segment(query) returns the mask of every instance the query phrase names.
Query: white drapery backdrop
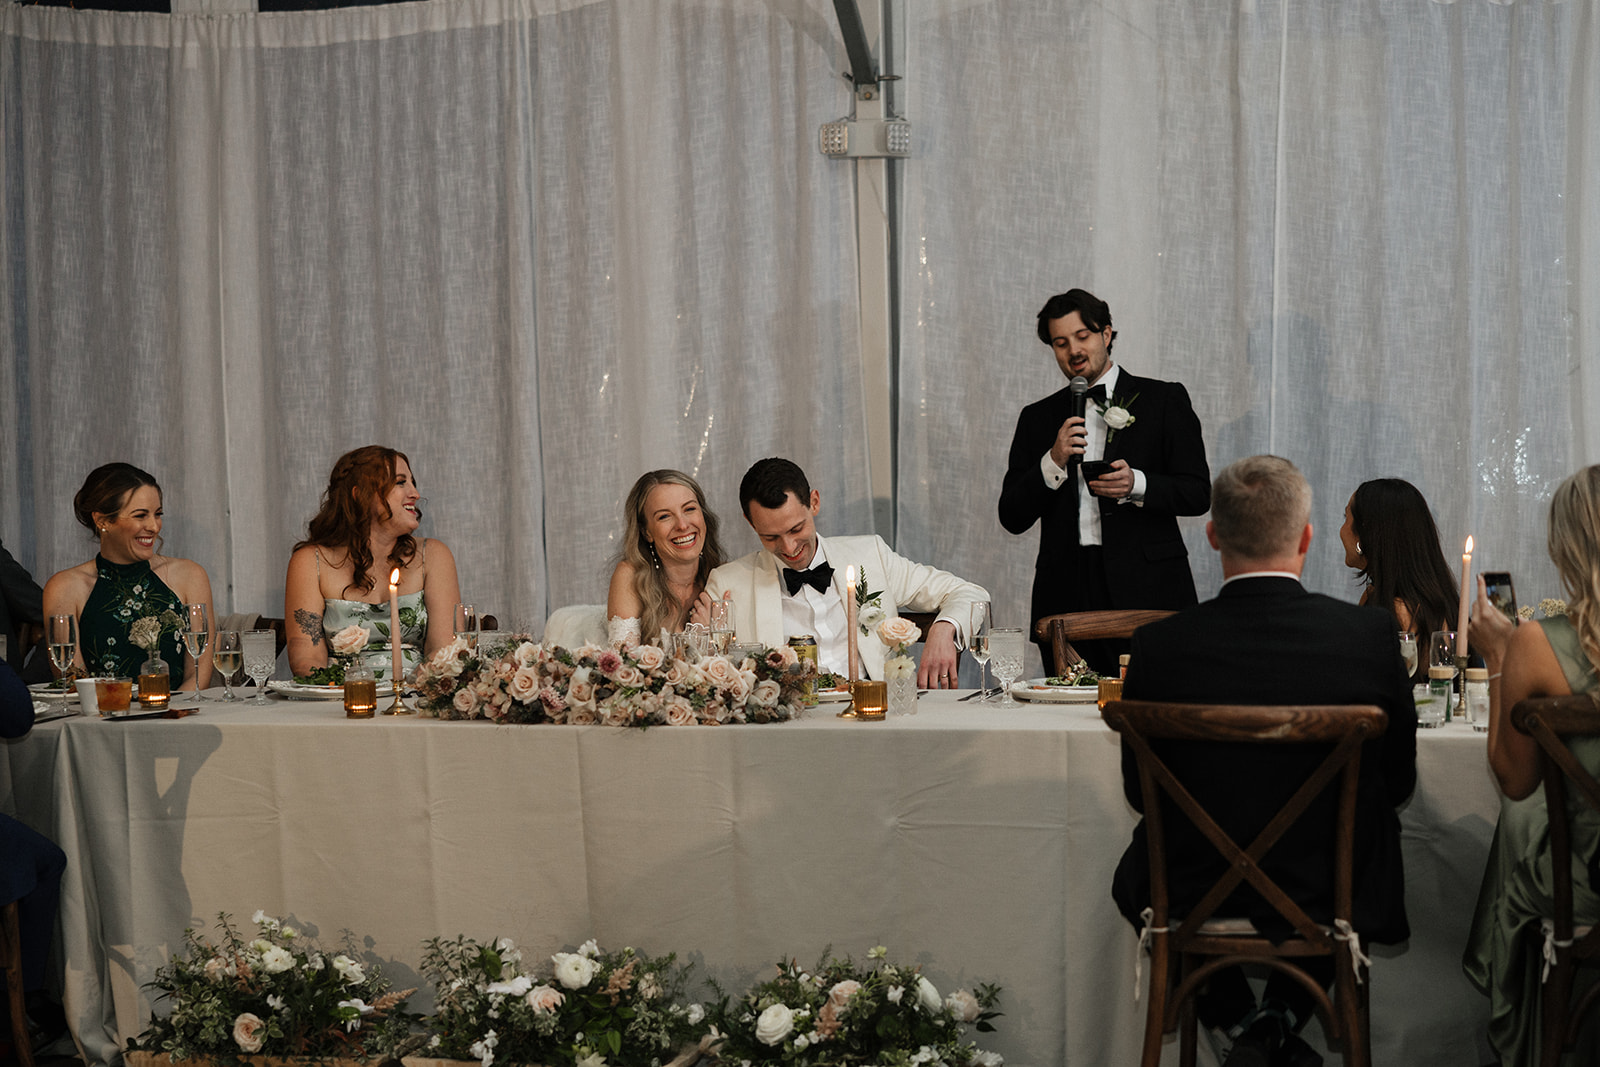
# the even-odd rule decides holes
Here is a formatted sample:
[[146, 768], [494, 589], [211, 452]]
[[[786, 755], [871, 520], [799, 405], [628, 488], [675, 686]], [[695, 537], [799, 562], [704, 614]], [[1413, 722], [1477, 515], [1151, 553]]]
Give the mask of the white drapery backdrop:
[[[1347, 497], [1365, 479], [1394, 475], [1412, 480], [1431, 502], [1452, 567], [1469, 532], [1479, 544], [1475, 567], [1513, 571], [1523, 603], [1561, 594], [1544, 548], [1546, 503], [1558, 480], [1600, 455], [1594, 427], [1594, 283], [1580, 284], [1579, 265], [1595, 262], [1595, 66], [1600, 50], [1593, 5], [1524, 0], [1515, 4], [1290, 0], [1062, 5], [1051, 0], [911, 4], [906, 112], [914, 124], [918, 155], [905, 167], [898, 533], [902, 551], [938, 560], [989, 585], [1002, 618], [1024, 623], [1038, 530], [1014, 539], [1000, 531], [994, 507], [1018, 410], [1064, 384], [1047, 348], [1035, 338], [1035, 315], [1049, 295], [1082, 285], [1108, 301], [1119, 333], [1113, 357], [1135, 373], [1185, 382], [1201, 419], [1213, 472], [1234, 459], [1269, 450], [1294, 460], [1313, 482], [1316, 532], [1305, 580], [1314, 590], [1356, 598], [1337, 535]], [[1184, 525], [1202, 600], [1221, 582], [1199, 518]]]
[[[153, 16], [4, 5], [3, 273], [5, 462], [1, 538], [40, 578], [91, 555], [94, 545], [71, 518], [70, 497], [92, 466], [118, 458], [148, 468], [165, 487], [165, 549], [208, 568], [219, 607], [281, 615], [285, 564], [341, 451], [375, 441], [407, 451], [426, 497], [424, 530], [456, 551], [465, 595], [506, 621], [538, 626], [549, 606], [602, 599], [626, 490], [644, 469], [673, 466], [700, 476], [726, 518], [737, 520], [737, 479], [760, 455], [790, 453], [830, 488], [832, 513], [847, 524], [867, 522], [850, 172], [816, 153], [815, 127], [848, 108], [842, 49], [826, 3], [612, 4], [493, 0], [435, 2], [285, 15]], [[741, 522], [728, 522], [737, 548], [754, 547]]]

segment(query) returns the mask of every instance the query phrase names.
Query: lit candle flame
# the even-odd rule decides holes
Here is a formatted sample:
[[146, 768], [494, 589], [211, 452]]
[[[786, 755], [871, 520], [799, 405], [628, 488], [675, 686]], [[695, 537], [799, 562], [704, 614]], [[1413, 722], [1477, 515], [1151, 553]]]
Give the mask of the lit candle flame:
[[1469, 555], [1473, 552], [1474, 546], [1474, 539], [1470, 534], [1465, 541], [1464, 553]]
[[846, 571], [846, 583], [850, 585], [854, 585], [856, 580], [856, 568], [852, 565], [848, 565]]
[[[390, 575], [389, 584], [397, 587], [400, 575], [400, 568], [397, 567], [392, 570]], [[1469, 539], [1469, 552], [1470, 550], [1470, 537]]]

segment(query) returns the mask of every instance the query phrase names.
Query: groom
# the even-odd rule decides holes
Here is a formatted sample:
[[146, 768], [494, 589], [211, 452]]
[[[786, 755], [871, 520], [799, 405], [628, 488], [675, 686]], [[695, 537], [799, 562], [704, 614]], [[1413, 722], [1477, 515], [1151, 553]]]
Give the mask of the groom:
[[718, 567], [708, 577], [706, 591], [712, 598], [731, 597], [737, 639], [781, 647], [791, 635], [810, 634], [817, 638], [820, 668], [848, 675], [848, 639], [844, 598], [846, 566], [856, 567], [858, 592], [865, 587], [871, 594], [858, 617], [858, 651], [864, 675], [882, 680], [887, 648], [877, 635], [876, 618], [894, 616], [902, 609], [939, 612], [927, 635], [916, 681], [920, 688], [956, 688], [959, 641], [969, 620], [971, 604], [989, 601], [988, 591], [948, 573], [898, 556], [877, 536], [820, 537], [812, 523], [820, 508], [820, 493], [811, 488], [801, 468], [787, 459], [767, 458], [750, 467], [740, 485], [740, 502], [745, 516], [760, 539], [764, 549]]

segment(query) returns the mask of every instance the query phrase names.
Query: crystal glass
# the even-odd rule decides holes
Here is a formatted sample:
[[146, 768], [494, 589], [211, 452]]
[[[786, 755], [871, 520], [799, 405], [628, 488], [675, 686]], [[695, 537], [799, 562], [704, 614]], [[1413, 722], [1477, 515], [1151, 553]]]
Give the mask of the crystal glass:
[[201, 668], [211, 638], [208, 608], [203, 602], [184, 605], [184, 627], [182, 634], [185, 647], [195, 664], [195, 697], [197, 702], [203, 701], [200, 683]]
[[1415, 635], [1408, 632], [1397, 632], [1401, 655], [1405, 663], [1408, 677], [1414, 677], [1417, 671], [1419, 654]]
[[77, 617], [71, 614], [51, 615], [46, 621], [46, 642], [51, 662], [58, 674], [65, 677], [72, 672], [78, 648], [78, 634]]
[[1015, 707], [1019, 704], [1011, 695], [1011, 685], [1021, 675], [1024, 651], [1023, 631], [1019, 628], [1002, 628], [994, 627], [989, 632], [989, 645], [992, 667], [1001, 688], [1001, 698], [998, 703], [1002, 706]]
[[222, 676], [225, 692], [225, 696], [221, 700], [225, 702], [238, 702], [241, 698], [231, 690], [231, 678], [242, 667], [242, 645], [240, 631], [217, 631], [213, 636], [212, 645], [213, 665]]
[[455, 605], [453, 631], [456, 638], [464, 642], [466, 647], [475, 649], [477, 644], [479, 627], [478, 617], [474, 606], [466, 603], [459, 603]]
[[719, 655], [727, 655], [734, 635], [731, 619], [731, 604], [725, 599], [715, 599], [710, 605], [710, 641], [713, 651]]
[[972, 657], [980, 666], [980, 691], [979, 702], [987, 702], [991, 700], [991, 695], [987, 693], [987, 667], [990, 657], [989, 635], [992, 627], [991, 609], [989, 602], [981, 602], [972, 604], [969, 625], [969, 635], [968, 650]]
[[266, 704], [264, 682], [273, 672], [276, 662], [276, 638], [273, 629], [245, 631], [242, 635], [243, 657], [245, 672], [256, 682], [257, 694], [250, 703], [259, 705]]
[[1456, 669], [1457, 631], [1438, 631], [1431, 634], [1429, 653], [1429, 667], [1449, 667], [1453, 674]]
[[711, 631], [706, 625], [698, 623], [688, 623], [678, 638], [679, 658], [689, 662], [697, 662], [709, 653], [711, 642]]

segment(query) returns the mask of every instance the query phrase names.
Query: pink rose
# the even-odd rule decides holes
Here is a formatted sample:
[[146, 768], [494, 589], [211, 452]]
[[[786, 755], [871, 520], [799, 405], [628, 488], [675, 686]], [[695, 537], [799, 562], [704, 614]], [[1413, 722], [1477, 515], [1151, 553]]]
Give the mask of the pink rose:
[[697, 721], [693, 707], [688, 700], [680, 696], [674, 696], [663, 703], [667, 725], [678, 726], [690, 725]]
[[611, 674], [617, 686], [637, 689], [645, 687], [646, 679], [644, 673], [637, 667], [630, 665], [624, 665]]
[[781, 686], [776, 680], [766, 679], [757, 683], [751, 694], [750, 699], [760, 707], [773, 708], [778, 704], [781, 692]]
[[739, 670], [728, 660], [721, 657], [709, 657], [700, 663], [699, 668], [711, 684], [718, 688], [727, 689], [736, 685], [739, 680]]
[[452, 702], [453, 709], [464, 716], [471, 717], [478, 707], [478, 698], [471, 687], [464, 687], [455, 693]]
[[748, 698], [755, 680], [753, 673], [735, 670], [733, 681], [726, 688], [726, 693], [730, 702], [737, 704], [743, 704]]
[[330, 641], [331, 650], [337, 655], [343, 656], [352, 655], [363, 650], [367, 646], [369, 638], [366, 629], [358, 624], [352, 624], [335, 633]]
[[852, 996], [861, 988], [860, 983], [854, 980], [847, 979], [834, 984], [829, 991], [829, 1001], [834, 1007], [836, 1011], [842, 1011], [847, 1005]]
[[539, 691], [539, 680], [537, 672], [530, 667], [523, 667], [516, 670], [510, 679], [508, 687], [509, 695], [519, 703], [531, 702]]
[[659, 647], [652, 645], [639, 645], [633, 652], [633, 657], [638, 667], [645, 671], [653, 671], [661, 667], [665, 660], [665, 654]]
[[518, 645], [513, 654], [514, 659], [518, 667], [533, 667], [538, 661], [541, 649], [531, 642], [525, 641]]
[[976, 1021], [980, 1013], [980, 1006], [973, 994], [966, 990], [961, 989], [953, 992], [946, 998], [945, 1005], [951, 1012], [959, 1023], [970, 1023]]
[[920, 637], [920, 628], [913, 621], [896, 616], [884, 620], [878, 627], [878, 636], [886, 645], [897, 646], [913, 643]]
[[569, 684], [568, 695], [571, 702], [575, 704], [588, 702], [593, 700], [595, 693], [595, 687], [588, 668], [580, 668], [574, 671]]
[[664, 677], [666, 684], [675, 687], [683, 684], [689, 675], [689, 666], [682, 660], [674, 659], [667, 668]]
[[258, 1053], [263, 1045], [262, 1031], [265, 1025], [262, 1019], [251, 1013], [242, 1013], [234, 1020], [233, 1037], [240, 1050], [246, 1053]]
[[526, 1004], [536, 1012], [543, 1014], [552, 1013], [564, 1003], [565, 997], [562, 992], [548, 985], [540, 985], [530, 990], [526, 997]]
[[592, 725], [597, 722], [598, 717], [593, 705], [585, 705], [580, 707], [572, 707], [567, 720], [571, 725], [580, 726]]

